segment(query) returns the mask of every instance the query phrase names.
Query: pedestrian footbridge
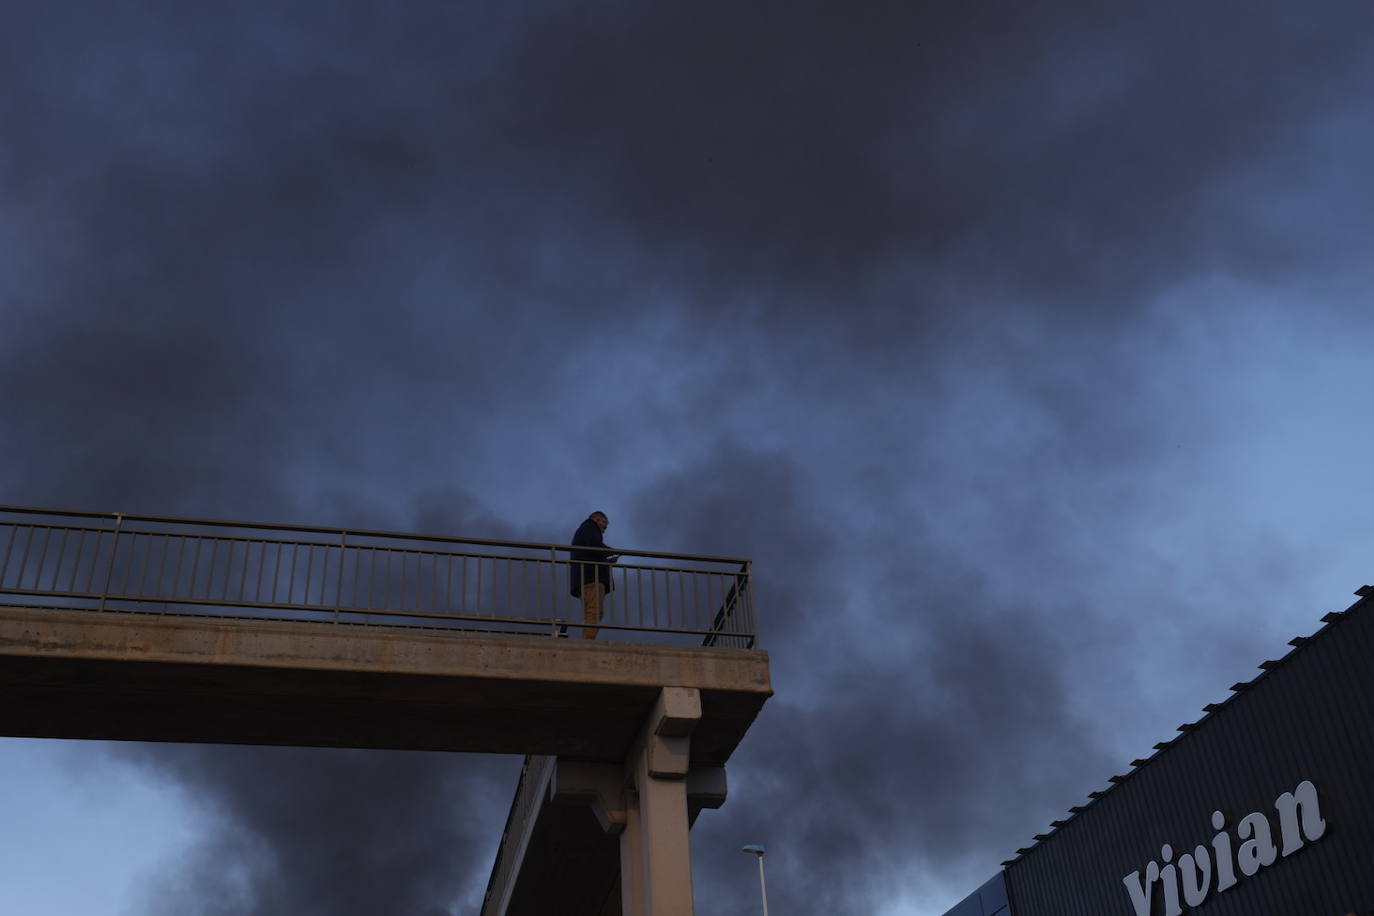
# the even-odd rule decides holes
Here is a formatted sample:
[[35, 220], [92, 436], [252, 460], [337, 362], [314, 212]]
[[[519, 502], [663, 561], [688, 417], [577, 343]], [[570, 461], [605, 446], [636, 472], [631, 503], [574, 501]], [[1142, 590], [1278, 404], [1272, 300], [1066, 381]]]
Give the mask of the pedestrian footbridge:
[[582, 606], [568, 595], [568, 546], [380, 532], [0, 507], [0, 734], [9, 736], [412, 749], [527, 755], [486, 895], [482, 914], [691, 914], [692, 899], [687, 830], [700, 810], [724, 803], [726, 762], [771, 692], [767, 654], [758, 649], [748, 560], [620, 550], [597, 641], [574, 639]]

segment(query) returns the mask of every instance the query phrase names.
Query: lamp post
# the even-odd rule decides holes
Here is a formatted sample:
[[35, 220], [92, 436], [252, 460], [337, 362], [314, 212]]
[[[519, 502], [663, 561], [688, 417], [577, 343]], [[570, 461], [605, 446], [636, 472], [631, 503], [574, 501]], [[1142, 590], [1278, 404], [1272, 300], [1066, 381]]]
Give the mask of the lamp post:
[[742, 847], [742, 851], [755, 855], [758, 861], [759, 871], [760, 888], [763, 910], [763, 916], [768, 916], [768, 908], [767, 901], [763, 859], [765, 852], [764, 846], [751, 844]]

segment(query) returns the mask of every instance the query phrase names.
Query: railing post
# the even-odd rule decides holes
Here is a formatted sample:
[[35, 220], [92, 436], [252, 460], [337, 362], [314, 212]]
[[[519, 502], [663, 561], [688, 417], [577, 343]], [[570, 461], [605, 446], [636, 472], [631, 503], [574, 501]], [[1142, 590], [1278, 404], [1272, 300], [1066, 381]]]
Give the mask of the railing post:
[[98, 610], [105, 610], [107, 597], [119, 544], [118, 538], [122, 528], [123, 513], [115, 513], [116, 525], [113, 531], [113, 538], [112, 551], [102, 589]]
[[556, 622], [557, 618], [557, 604], [558, 600], [557, 587], [557, 548], [550, 546], [551, 592], [550, 619]]
[[342, 584], [343, 572], [346, 561], [346, 530], [340, 531], [340, 564], [336, 584], [336, 597], [333, 622], [338, 624], [340, 615], [340, 609], [342, 601]]
[[746, 630], [749, 634], [746, 641], [746, 648], [754, 648], [756, 644], [758, 635], [752, 600], [752, 560], [746, 560], [743, 565], [744, 579], [742, 588], [743, 594], [743, 605]]

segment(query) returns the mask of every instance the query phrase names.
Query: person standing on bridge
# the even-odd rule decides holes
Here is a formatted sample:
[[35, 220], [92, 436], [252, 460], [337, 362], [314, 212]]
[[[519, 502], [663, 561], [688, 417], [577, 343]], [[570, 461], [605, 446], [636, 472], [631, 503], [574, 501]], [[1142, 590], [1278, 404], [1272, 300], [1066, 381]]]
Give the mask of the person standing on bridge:
[[606, 553], [607, 547], [602, 536], [610, 522], [602, 511], [595, 511], [578, 527], [571, 541], [573, 547], [597, 548], [601, 550], [572, 550], [570, 558], [570, 595], [582, 598], [584, 616], [583, 639], [595, 639], [599, 631], [594, 625], [601, 621], [603, 599], [614, 587], [609, 564], [618, 561], [618, 555]]

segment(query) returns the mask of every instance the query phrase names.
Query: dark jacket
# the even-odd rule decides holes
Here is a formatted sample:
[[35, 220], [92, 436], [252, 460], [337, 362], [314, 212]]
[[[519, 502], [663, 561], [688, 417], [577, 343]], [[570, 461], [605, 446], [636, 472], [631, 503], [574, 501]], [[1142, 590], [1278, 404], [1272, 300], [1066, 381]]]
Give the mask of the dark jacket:
[[[604, 551], [586, 551], [572, 550], [570, 554], [570, 594], [574, 597], [581, 597], [582, 584], [599, 581], [605, 585], [608, 593], [613, 590], [614, 586], [609, 565], [605, 565], [611, 555]], [[606, 548], [600, 528], [590, 516], [579, 527], [573, 537], [571, 544], [575, 547], [591, 547]]]

